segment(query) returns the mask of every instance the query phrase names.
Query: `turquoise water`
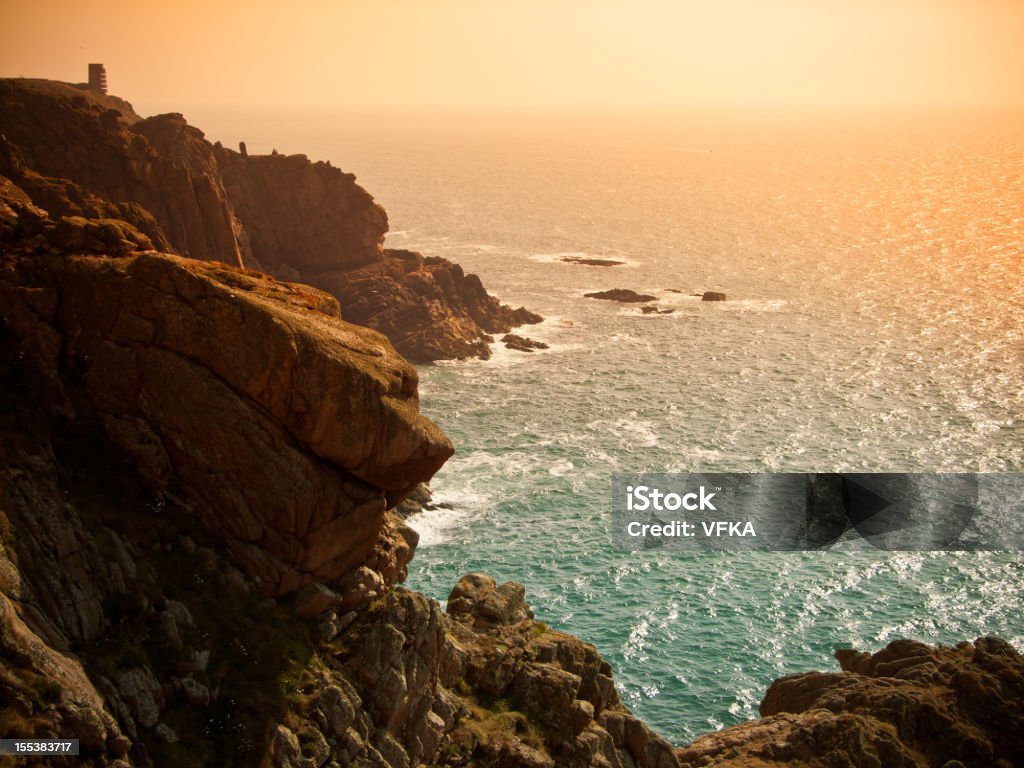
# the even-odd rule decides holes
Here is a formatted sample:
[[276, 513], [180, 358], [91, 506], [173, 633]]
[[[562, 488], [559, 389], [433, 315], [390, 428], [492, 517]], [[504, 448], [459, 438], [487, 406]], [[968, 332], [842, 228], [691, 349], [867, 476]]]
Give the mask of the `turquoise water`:
[[[541, 312], [548, 320], [523, 332], [552, 346], [529, 356], [500, 348], [492, 360], [449, 363], [421, 368], [421, 407], [453, 438], [458, 452], [432, 482], [436, 497], [456, 507], [412, 519], [423, 536], [408, 583], [441, 600], [467, 570], [524, 582], [538, 618], [594, 642], [613, 665], [624, 700], [674, 743], [752, 717], [771, 679], [797, 670], [837, 668], [831, 653], [840, 646], [875, 650], [897, 636], [944, 643], [993, 632], [1024, 646], [1022, 559], [1018, 554], [831, 552], [802, 554], [628, 553], [612, 549], [608, 528], [611, 473], [618, 471], [1019, 471], [1024, 469], [1024, 211], [1024, 120], [1021, 115], [862, 115], [488, 116], [230, 115], [199, 111], [186, 115], [214, 140], [246, 140], [251, 151], [303, 152], [353, 171], [390, 213], [389, 244], [457, 260], [506, 301]], [[615, 286], [654, 293], [666, 315], [644, 316], [637, 309], [583, 298], [582, 293]], [[622, 267], [600, 268], [566, 264], [565, 254], [625, 260]], [[710, 305], [691, 295], [704, 290], [725, 290], [731, 300]]]

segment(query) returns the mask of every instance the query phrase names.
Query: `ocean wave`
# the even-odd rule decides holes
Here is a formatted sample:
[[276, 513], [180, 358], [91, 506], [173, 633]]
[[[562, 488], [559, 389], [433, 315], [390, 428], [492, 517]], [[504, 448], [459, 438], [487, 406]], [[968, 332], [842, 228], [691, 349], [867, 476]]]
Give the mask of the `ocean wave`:
[[474, 513], [467, 510], [437, 508], [417, 513], [407, 518], [407, 524], [419, 534], [419, 548], [426, 548], [451, 541], [453, 533], [463, 528], [465, 524], [475, 517], [479, 517], [479, 512]]
[[770, 313], [782, 312], [786, 310], [790, 303], [787, 299], [728, 299], [722, 302], [703, 302], [701, 303], [720, 311], [731, 312]]
[[448, 488], [442, 487], [432, 488], [432, 502], [438, 507], [413, 514], [406, 521], [420, 536], [418, 548], [426, 548], [449, 542], [459, 533], [464, 533], [467, 525], [482, 518], [493, 505], [493, 500], [489, 495], [465, 488]]

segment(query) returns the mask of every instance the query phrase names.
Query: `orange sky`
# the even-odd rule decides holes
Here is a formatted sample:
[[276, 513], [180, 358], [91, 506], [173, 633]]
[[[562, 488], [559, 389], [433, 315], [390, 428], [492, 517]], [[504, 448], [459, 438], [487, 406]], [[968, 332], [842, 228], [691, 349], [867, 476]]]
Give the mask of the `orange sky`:
[[0, 74], [84, 81], [88, 61], [106, 63], [111, 90], [149, 111], [179, 110], [187, 105], [220, 104], [363, 107], [547, 108], [734, 105], [1024, 105], [1024, 0], [551, 0], [255, 0], [197, 1], [81, 0], [74, 2], [0, 0]]

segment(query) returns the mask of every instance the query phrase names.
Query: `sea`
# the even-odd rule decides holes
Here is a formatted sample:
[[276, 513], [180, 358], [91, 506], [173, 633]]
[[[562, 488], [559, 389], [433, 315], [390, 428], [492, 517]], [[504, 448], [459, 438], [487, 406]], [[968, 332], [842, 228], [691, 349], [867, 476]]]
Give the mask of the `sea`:
[[[450, 505], [411, 518], [422, 539], [407, 584], [443, 602], [461, 575], [474, 570], [522, 583], [538, 619], [593, 643], [611, 663], [623, 702], [679, 746], [703, 733], [754, 718], [768, 685], [783, 674], [837, 669], [836, 648], [876, 651], [898, 637], [947, 644], [995, 633], [1024, 649], [1024, 557], [1018, 552], [892, 552], [843, 546], [816, 552], [625, 551], [612, 546], [611, 475], [621, 472], [1020, 472], [1024, 463], [1024, 114], [998, 111], [747, 111], [530, 113], [282, 111], [204, 107], [185, 113], [213, 141], [246, 141], [250, 152], [303, 153], [353, 172], [389, 213], [388, 245], [455, 260], [505, 302], [541, 313], [545, 322], [519, 331], [550, 346], [527, 355], [496, 344], [492, 358], [420, 366], [421, 408], [451, 436], [457, 452], [431, 482], [435, 500]], [[643, 314], [637, 307], [583, 297], [611, 287], [650, 293], [662, 314]], [[583, 266], [565, 259], [594, 258], [624, 262], [612, 267]], [[701, 302], [703, 291], [725, 292], [725, 302]]]

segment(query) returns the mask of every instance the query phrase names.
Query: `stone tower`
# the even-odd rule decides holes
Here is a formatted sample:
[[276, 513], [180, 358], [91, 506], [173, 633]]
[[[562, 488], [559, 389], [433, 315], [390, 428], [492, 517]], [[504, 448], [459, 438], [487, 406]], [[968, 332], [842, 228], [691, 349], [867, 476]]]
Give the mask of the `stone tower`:
[[105, 94], [107, 93], [107, 80], [105, 66], [101, 63], [90, 63], [88, 66], [88, 83], [89, 89]]

